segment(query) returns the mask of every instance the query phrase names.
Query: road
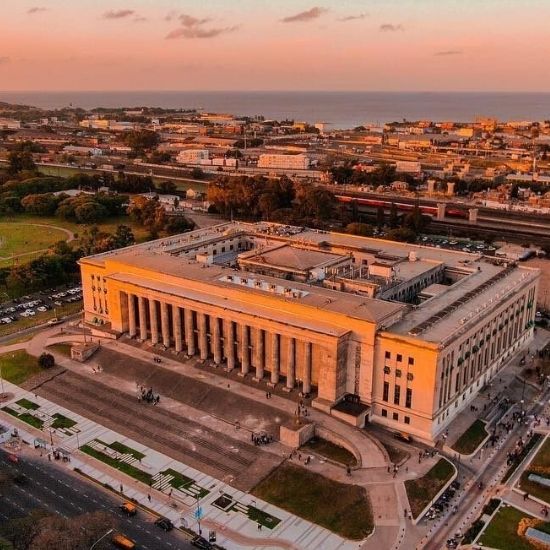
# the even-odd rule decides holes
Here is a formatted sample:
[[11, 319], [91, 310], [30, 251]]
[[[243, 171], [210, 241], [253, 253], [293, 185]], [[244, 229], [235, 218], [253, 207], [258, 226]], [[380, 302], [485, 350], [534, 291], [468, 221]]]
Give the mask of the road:
[[[466, 529], [459, 529], [460, 526], [464, 519], [473, 508], [480, 497], [480, 492], [476, 485], [473, 485], [458, 506], [459, 512], [455, 515], [450, 516], [440, 529], [435, 533], [425, 547], [426, 550], [438, 550], [444, 548], [446, 540], [453, 537], [456, 532], [460, 531], [464, 534], [466, 530], [477, 517], [473, 517]], [[514, 428], [503, 445], [475, 479], [476, 484], [481, 481], [484, 487], [488, 487], [496, 481], [495, 486], [498, 487], [500, 480], [495, 480], [495, 477], [502, 466], [506, 463], [507, 453], [513, 450], [520, 436], [526, 441], [526, 433], [530, 430], [529, 426], [521, 425]], [[527, 417], [541, 412], [548, 397], [548, 390], [546, 390], [543, 395], [538, 397], [536, 401], [526, 413]], [[492, 497], [497, 496], [493, 492], [484, 499], [484, 504]], [[477, 506], [480, 513], [482, 507]]]
[[31, 510], [40, 508], [67, 518], [95, 511], [112, 511], [118, 521], [118, 530], [137, 542], [137, 548], [145, 550], [156, 550], [160, 548], [171, 550], [185, 550], [193, 548], [184, 535], [177, 530], [167, 533], [153, 524], [155, 517], [141, 509], [135, 517], [128, 517], [116, 509], [122, 500], [109, 492], [100, 488], [53, 462], [49, 462], [45, 459], [34, 458], [26, 453], [20, 456], [20, 461], [17, 465], [9, 462], [5, 451], [0, 451], [0, 468], [13, 474], [22, 472], [28, 479], [27, 483], [20, 485], [14, 483], [4, 490], [0, 500], [0, 522], [27, 515]]

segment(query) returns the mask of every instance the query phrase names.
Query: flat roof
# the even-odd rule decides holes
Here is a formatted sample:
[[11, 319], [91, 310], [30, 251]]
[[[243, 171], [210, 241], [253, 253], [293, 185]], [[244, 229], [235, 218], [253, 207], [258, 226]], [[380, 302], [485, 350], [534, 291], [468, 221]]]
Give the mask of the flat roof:
[[[457, 334], [512, 293], [539, 276], [539, 271], [527, 268], [502, 265], [479, 254], [289, 226], [264, 222], [256, 223], [229, 222], [222, 224], [81, 259], [81, 263], [101, 266], [111, 260], [122, 263], [114, 271], [113, 278], [186, 297], [193, 293], [184, 285], [165, 284], [147, 277], [147, 270], [186, 280], [200, 281], [219, 288], [220, 292], [205, 293], [200, 299], [225, 300], [220, 305], [228, 308], [228, 302], [223, 297], [223, 288], [234, 291], [241, 286], [244, 293], [256, 293], [280, 301], [281, 305], [267, 311], [232, 292], [232, 309], [245, 308], [258, 310], [256, 314], [302, 324], [313, 330], [341, 330], [345, 325], [322, 328], [313, 313], [311, 319], [297, 319], [285, 310], [284, 302], [289, 301], [373, 323], [390, 332], [433, 342], [440, 343]], [[432, 297], [413, 307], [399, 302], [366, 297], [351, 291], [332, 290], [321, 285], [288, 281], [282, 277], [263, 275], [219, 263], [208, 265], [195, 261], [193, 251], [235, 236], [249, 236], [256, 239], [257, 248], [246, 252], [245, 259], [257, 260], [262, 257], [266, 265], [283, 266], [296, 270], [304, 270], [353, 257], [356, 267], [378, 263], [393, 265], [395, 281], [399, 283], [420, 277], [434, 268], [445, 267], [458, 280], [449, 286], [429, 285], [422, 291]], [[137, 277], [124, 272], [123, 264], [141, 269]], [[246, 278], [254, 279], [254, 284], [242, 284]], [[261, 251], [265, 239], [267, 249]], [[235, 260], [239, 251], [233, 250]], [[183, 250], [191, 253], [184, 257]]]

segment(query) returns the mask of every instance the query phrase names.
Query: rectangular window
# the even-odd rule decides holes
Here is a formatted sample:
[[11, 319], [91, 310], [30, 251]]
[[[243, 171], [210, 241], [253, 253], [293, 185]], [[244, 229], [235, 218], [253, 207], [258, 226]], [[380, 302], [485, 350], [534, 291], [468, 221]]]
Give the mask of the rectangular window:
[[407, 388], [406, 393], [406, 400], [405, 407], [407, 408], [411, 408], [412, 406], [412, 390], [411, 388]]
[[386, 359], [390, 359], [391, 357], [391, 352], [389, 351], [385, 351], [385, 357]]
[[402, 362], [402, 354], [397, 354], [397, 362]]
[[404, 418], [404, 423], [406, 424], [410, 424], [410, 417], [406, 416]]
[[381, 416], [383, 417], [387, 417], [387, 411], [386, 409], [382, 409], [381, 412]]
[[398, 413], [394, 412], [392, 415], [392, 417], [394, 421], [398, 421], [399, 419]]
[[389, 384], [388, 382], [384, 382], [383, 391], [383, 401], [386, 401], [386, 403], [389, 399]]
[[412, 357], [408, 357], [408, 365], [413, 366], [414, 364], [414, 358]]
[[395, 385], [394, 390], [394, 403], [395, 405], [399, 405], [400, 403], [400, 385]]

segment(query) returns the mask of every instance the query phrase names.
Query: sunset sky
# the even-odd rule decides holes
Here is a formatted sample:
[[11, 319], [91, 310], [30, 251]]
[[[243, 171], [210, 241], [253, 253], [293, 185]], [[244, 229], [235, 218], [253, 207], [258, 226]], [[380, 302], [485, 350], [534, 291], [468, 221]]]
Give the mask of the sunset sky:
[[97, 0], [0, 0], [0, 90], [404, 90], [550, 91], [550, 0]]

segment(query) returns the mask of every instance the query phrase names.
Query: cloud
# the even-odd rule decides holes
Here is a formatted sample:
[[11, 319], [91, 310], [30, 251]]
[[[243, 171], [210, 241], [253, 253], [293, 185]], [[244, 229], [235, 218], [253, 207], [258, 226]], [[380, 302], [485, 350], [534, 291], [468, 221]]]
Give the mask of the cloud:
[[119, 10], [110, 10], [104, 13], [102, 16], [103, 19], [120, 19], [127, 18], [133, 15], [135, 15], [135, 11], [130, 9], [121, 9]]
[[370, 15], [367, 13], [358, 13], [360, 14], [346, 16], [339, 18], [338, 21], [343, 22], [348, 22], [350, 21], [361, 20], [366, 18]]
[[394, 32], [403, 31], [404, 27], [400, 24], [384, 24], [380, 25], [379, 30], [382, 32]]
[[173, 10], [167, 13], [167, 14], [164, 18], [165, 21], [169, 22], [177, 18], [178, 14], [177, 15], [177, 11]]
[[132, 20], [135, 22], [145, 22], [149, 20], [145, 17], [143, 16], [137, 16]]
[[240, 27], [236, 26], [219, 28], [206, 28], [196, 25], [192, 25], [194, 26], [179, 28], [172, 31], [164, 38], [169, 39], [178, 39], [182, 38], [189, 39], [203, 39], [214, 38], [218, 36], [236, 31]]
[[47, 11], [47, 8], [38, 6], [34, 6], [36, 7], [32, 7], [27, 10], [27, 14], [31, 15], [34, 14], [43, 12]]
[[307, 22], [318, 18], [328, 11], [326, 8], [318, 7], [314, 7], [308, 10], [298, 13], [294, 15], [285, 17], [280, 21], [284, 23], [301, 22]]
[[442, 51], [439, 51], [434, 54], [436, 56], [451, 56], [462, 55], [464, 52], [461, 50], [446, 50]]
[[203, 25], [211, 21], [211, 18], [197, 18], [193, 16], [186, 14], [181, 14], [178, 18], [183, 26], [187, 28], [191, 28]]
[[0, 65], [6, 64], [10, 62], [10, 58], [6, 56], [0, 56]]

